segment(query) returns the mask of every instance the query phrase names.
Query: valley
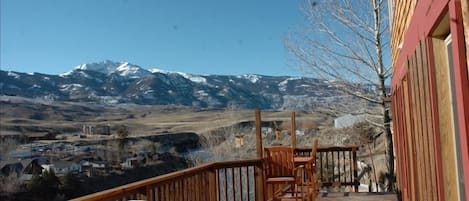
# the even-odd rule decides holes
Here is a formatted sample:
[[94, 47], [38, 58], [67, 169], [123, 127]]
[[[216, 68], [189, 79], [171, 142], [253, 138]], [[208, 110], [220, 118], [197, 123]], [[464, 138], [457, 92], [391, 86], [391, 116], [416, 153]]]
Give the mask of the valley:
[[[0, 166], [9, 168], [24, 162], [21, 167], [34, 166], [40, 169], [52, 169], [63, 180], [70, 178], [78, 180], [81, 195], [174, 171], [215, 161], [238, 160], [255, 157], [254, 114], [256, 108], [262, 109], [262, 129], [264, 145], [291, 145], [291, 114], [295, 111], [297, 141], [298, 147], [310, 147], [313, 139], [319, 139], [322, 146], [337, 146], [364, 145], [361, 135], [368, 127], [334, 128], [334, 119], [344, 114], [373, 110], [373, 106], [347, 95], [331, 81], [300, 77], [249, 75], [235, 76], [213, 75], [197, 75], [153, 69], [148, 70], [126, 62], [103, 62], [79, 65], [66, 73], [57, 75], [0, 71], [0, 141], [1, 145]], [[377, 138], [372, 150], [378, 170], [384, 169], [383, 146], [382, 136]], [[13, 178], [12, 184], [30, 183], [34, 172], [22, 172], [23, 177]], [[359, 151], [359, 158], [370, 164], [370, 156], [365, 148]], [[373, 93], [373, 86], [359, 85], [359, 89], [365, 94]], [[76, 195], [66, 195], [66, 185], [60, 185], [67, 197], [77, 196], [77, 191], [68, 192]], [[21, 193], [28, 193], [18, 186], [12, 186]], [[97, 184], [97, 189], [86, 188], [89, 184]]]

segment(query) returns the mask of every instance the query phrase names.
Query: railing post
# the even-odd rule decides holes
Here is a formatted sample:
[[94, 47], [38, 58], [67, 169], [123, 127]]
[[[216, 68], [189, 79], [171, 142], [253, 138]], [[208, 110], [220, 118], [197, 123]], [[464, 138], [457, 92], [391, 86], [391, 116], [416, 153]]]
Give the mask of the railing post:
[[295, 112], [292, 112], [291, 115], [291, 145], [293, 149], [294, 150], [295, 150], [297, 145], [296, 134], [296, 116]]
[[[255, 200], [258, 201], [264, 201], [264, 189], [263, 168], [263, 163], [261, 159], [261, 163], [255, 167], [254, 173], [255, 179]], [[262, 134], [262, 129], [261, 112], [258, 108], [255, 112], [255, 116], [256, 136], [256, 140], [257, 158], [262, 159], [263, 155]]]
[[261, 164], [256, 166], [254, 174], [256, 182], [255, 183], [255, 200], [258, 201], [265, 201], [264, 194], [264, 184], [262, 162]]
[[261, 113], [260, 109], [257, 109], [255, 112], [255, 117], [256, 135], [256, 142], [257, 158], [262, 158], [263, 152], [262, 154], [263, 149], [262, 140], [262, 128]]

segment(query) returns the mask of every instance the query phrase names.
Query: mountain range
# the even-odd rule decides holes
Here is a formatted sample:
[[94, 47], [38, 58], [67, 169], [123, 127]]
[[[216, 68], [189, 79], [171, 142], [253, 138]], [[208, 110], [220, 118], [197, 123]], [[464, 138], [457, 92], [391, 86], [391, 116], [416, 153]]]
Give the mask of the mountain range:
[[[306, 110], [336, 104], [345, 104], [354, 105], [357, 100], [343, 93], [332, 81], [303, 77], [279, 76], [269, 76], [249, 74], [236, 76], [230, 75], [197, 75], [179, 72], [174, 72], [157, 69], [148, 69], [126, 62], [105, 61], [79, 65], [64, 74], [53, 75], [38, 73], [26, 73], [0, 70], [0, 90], [2, 94], [51, 100], [89, 102], [108, 104], [131, 103], [145, 105], [181, 105], [205, 108], [222, 108], [232, 104], [242, 108], [281, 109], [299, 109]], [[367, 93], [373, 93], [373, 87], [363, 85], [363, 90]]]

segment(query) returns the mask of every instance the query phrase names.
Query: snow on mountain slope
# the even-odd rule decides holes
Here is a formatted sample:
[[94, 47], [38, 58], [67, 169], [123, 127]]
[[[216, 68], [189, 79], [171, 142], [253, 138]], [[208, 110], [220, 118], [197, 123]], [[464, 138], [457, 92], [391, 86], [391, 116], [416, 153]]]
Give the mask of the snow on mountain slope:
[[[32, 74], [0, 70], [0, 89], [2, 93], [25, 97], [72, 101], [80, 101], [106, 103], [130, 103], [150, 105], [166, 105], [170, 104], [218, 108], [224, 107], [229, 104], [234, 103], [241, 108], [288, 109], [310, 109], [323, 106], [329, 107], [332, 99], [339, 104], [346, 104], [352, 107], [357, 106], [356, 101], [346, 97], [341, 91], [325, 80], [299, 77], [254, 75], [250, 74], [237, 76], [223, 75], [200, 75], [156, 69], [147, 70], [136, 65], [125, 62], [116, 62], [107, 60], [107, 61], [78, 65], [69, 72], [58, 75]], [[372, 87], [363, 86], [364, 90]]]
[[117, 70], [121, 76], [133, 78], [141, 78], [147, 76], [149, 76], [151, 73], [148, 71], [135, 65], [129, 64], [128, 62], [124, 62], [116, 68], [116, 72]]
[[171, 71], [164, 70], [156, 68], [152, 68], [148, 70], [148, 71], [152, 73], [172, 74], [178, 74], [189, 80], [193, 81], [194, 82], [203, 84], [207, 83], [206, 77], [205, 79], [204, 77], [197, 75], [195, 75], [187, 73]]
[[159, 73], [166, 74], [173, 73], [175, 72], [160, 69], [156, 68], [152, 68], [148, 70], [149, 72], [154, 73]]
[[254, 83], [258, 82], [262, 77], [262, 76], [251, 74], [245, 74], [247, 75], [238, 76], [238, 78], [242, 78], [247, 79], [251, 82]]
[[178, 72], [176, 72], [185, 78], [197, 83], [203, 83], [201, 84], [207, 83], [206, 77], [205, 79], [204, 77], [190, 74], [186, 73]]
[[102, 73], [108, 75], [115, 73], [119, 74], [121, 76], [129, 78], [140, 78], [151, 75], [151, 72], [140, 67], [136, 65], [131, 64], [127, 62], [116, 62], [107, 60], [105, 61], [87, 64], [82, 64], [77, 66], [72, 70], [62, 74], [60, 74], [61, 77], [65, 77], [70, 75], [78, 70], [87, 71], [92, 71]]

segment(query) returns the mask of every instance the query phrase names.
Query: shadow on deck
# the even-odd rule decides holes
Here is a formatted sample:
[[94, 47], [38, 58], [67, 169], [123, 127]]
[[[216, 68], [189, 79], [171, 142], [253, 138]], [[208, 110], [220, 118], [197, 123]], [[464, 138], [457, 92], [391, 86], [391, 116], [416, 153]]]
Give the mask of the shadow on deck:
[[338, 193], [320, 193], [318, 197], [318, 201], [398, 201], [397, 195], [393, 193], [371, 193], [361, 192], [357, 193], [351, 192], [353, 193], [336, 192]]
[[[357, 193], [353, 192], [329, 192], [325, 193], [320, 193], [316, 201], [398, 201], [397, 195], [393, 193], [375, 193], [361, 192]], [[290, 198], [285, 198], [287, 199], [282, 199], [282, 201], [293, 201], [296, 199]]]

